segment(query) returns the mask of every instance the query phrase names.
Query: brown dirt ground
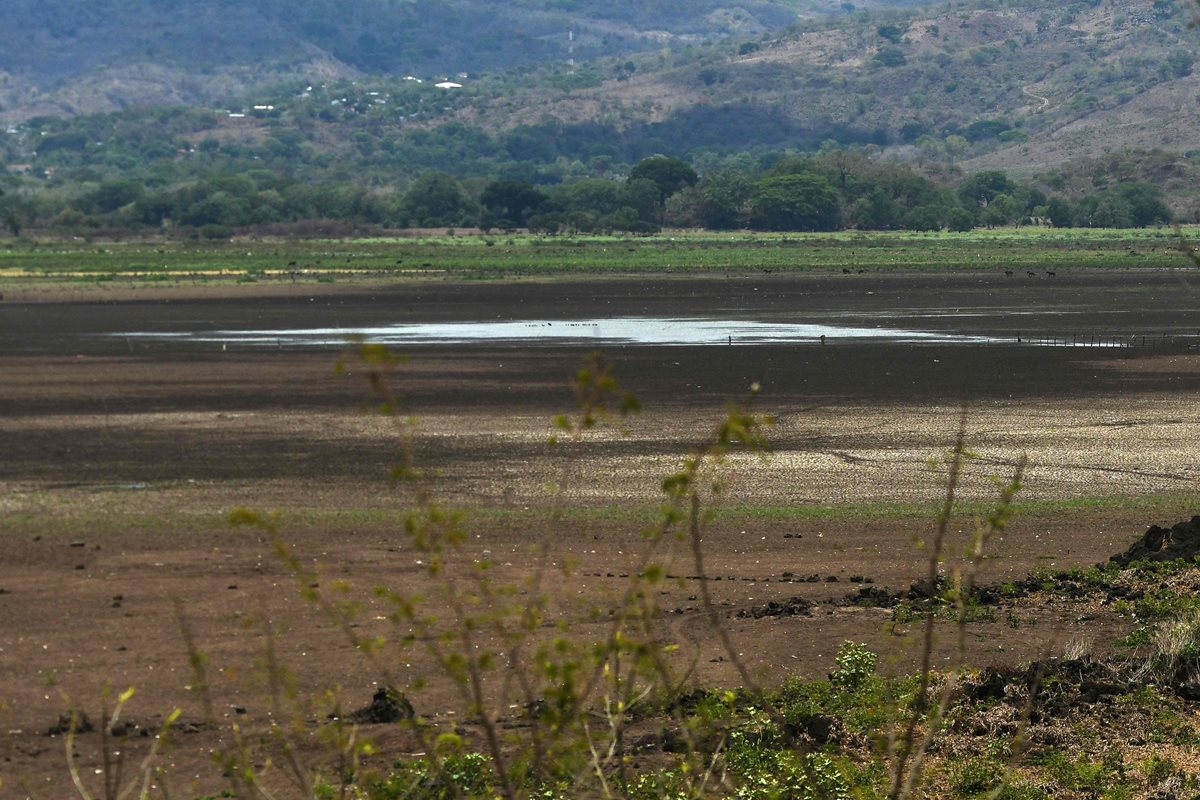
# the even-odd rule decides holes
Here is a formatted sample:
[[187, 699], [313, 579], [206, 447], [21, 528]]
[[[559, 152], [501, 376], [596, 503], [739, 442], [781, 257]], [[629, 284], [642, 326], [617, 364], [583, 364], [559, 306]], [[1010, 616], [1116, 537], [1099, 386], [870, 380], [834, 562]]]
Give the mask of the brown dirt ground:
[[[232, 507], [283, 508], [283, 538], [328, 581], [344, 577], [363, 601], [362, 633], [391, 633], [371, 586], [437, 595], [401, 525], [410, 499], [386, 477], [398, 454], [395, 427], [371, 413], [361, 368], [337, 375], [330, 350], [232, 350], [97, 337], [98, 332], [369, 322], [387, 318], [464, 319], [672, 313], [770, 317], [982, 308], [986, 314], [939, 323], [965, 333], [1184, 332], [1194, 323], [1195, 292], [1172, 273], [1105, 273], [1030, 288], [972, 276], [883, 276], [839, 282], [831, 278], [408, 285], [331, 290], [225, 287], [229, 296], [135, 292], [81, 300], [45, 292], [0, 303], [0, 537], [0, 716], [8, 735], [0, 746], [0, 773], [11, 796], [64, 797], [71, 793], [61, 738], [45, 734], [69, 702], [97, 716], [103, 685], [138, 689], [127, 714], [147, 726], [177, 705], [191, 723], [202, 717], [174, 604], [178, 600], [210, 660], [216, 715], [254, 727], [270, 716], [261, 692], [250, 691], [264, 617], [283, 630], [279, 650], [306, 692], [339, 685], [346, 705], [364, 705], [379, 677], [320, 613], [305, 605], [263, 536], [224, 522]], [[550, 620], [583, 637], [603, 635], [606, 614], [647, 547], [639, 531], [653, 520], [659, 481], [708, 433], [727, 401], [760, 382], [759, 410], [776, 415], [769, 456], [735, 452], [726, 465], [725, 511], [703, 530], [710, 585], [740, 656], [760, 681], [825, 674], [840, 641], [854, 638], [892, 655], [895, 670], [912, 666], [911, 643], [891, 630], [887, 611], [830, 606], [811, 617], [739, 619], [732, 613], [774, 599], [838, 600], [852, 590], [851, 575], [901, 589], [925, 568], [913, 541], [933, 530], [929, 516], [888, 510], [895, 503], [934, 506], [942, 491], [928, 464], [953, 442], [960, 397], [968, 398], [968, 441], [980, 456], [968, 469], [962, 496], [985, 499], [1023, 451], [1031, 457], [1025, 500], [1157, 496], [1151, 507], [1032, 506], [994, 543], [985, 581], [1023, 575], [1039, 565], [1088, 565], [1121, 550], [1150, 523], [1170, 523], [1199, 512], [1195, 489], [1200, 468], [1200, 353], [1184, 348], [1095, 349], [852, 345], [610, 348], [621, 384], [637, 392], [647, 410], [619, 431], [603, 428], [581, 447], [548, 444], [551, 417], [572, 405], [567, 379], [584, 352], [573, 348], [430, 347], [404, 365], [397, 386], [417, 419], [417, 458], [438, 472], [434, 493], [448, 504], [468, 509], [466, 556], [491, 555], [498, 582], [523, 586], [534, 570], [533, 544], [549, 543], [548, 562], [575, 572], [549, 571], [545, 586], [554, 599]], [[741, 683], [701, 611], [688, 548], [669, 539], [660, 558], [674, 578], [661, 585], [661, 638], [682, 644], [677, 662], [707, 686]], [[981, 622], [970, 629], [969, 654], [976, 665], [1034, 658], [1082, 635], [1101, 643], [1128, 624], [1062, 603], [1038, 609], [1036, 627]], [[221, 783], [206, 757], [230, 732], [199, 729], [178, 736], [166, 778], [181, 797], [211, 791]], [[420, 713], [447, 725], [461, 715], [448, 688], [436, 682], [413, 699]], [[390, 664], [403, 682], [429, 672], [421, 655], [398, 651]], [[798, 517], [786, 507], [856, 507], [833, 521]], [[99, 740], [93, 733], [76, 743], [86, 771], [95, 769]], [[380, 734], [387, 758], [414, 746], [402, 734]], [[964, 518], [950, 527], [958, 551], [973, 523]], [[498, 710], [519, 699], [494, 687]], [[559, 505], [577, 510], [557, 523], [550, 511]], [[784, 575], [820, 575], [819, 583], [794, 582]]]

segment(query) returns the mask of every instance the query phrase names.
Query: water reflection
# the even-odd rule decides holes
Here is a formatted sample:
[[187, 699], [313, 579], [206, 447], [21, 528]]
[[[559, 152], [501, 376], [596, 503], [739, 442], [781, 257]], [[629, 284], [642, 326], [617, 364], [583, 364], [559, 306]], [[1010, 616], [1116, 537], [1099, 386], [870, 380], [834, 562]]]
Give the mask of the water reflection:
[[351, 337], [361, 337], [370, 342], [391, 345], [516, 343], [554, 345], [584, 344], [623, 345], [694, 345], [799, 343], [803, 344], [870, 339], [899, 343], [950, 343], [977, 344], [995, 341], [988, 337], [951, 334], [880, 327], [863, 327], [715, 319], [631, 317], [577, 320], [540, 320], [428, 323], [400, 323], [391, 325], [349, 328], [300, 328], [269, 330], [224, 330], [190, 333], [145, 333], [114, 334], [119, 336], [257, 346], [342, 346]]

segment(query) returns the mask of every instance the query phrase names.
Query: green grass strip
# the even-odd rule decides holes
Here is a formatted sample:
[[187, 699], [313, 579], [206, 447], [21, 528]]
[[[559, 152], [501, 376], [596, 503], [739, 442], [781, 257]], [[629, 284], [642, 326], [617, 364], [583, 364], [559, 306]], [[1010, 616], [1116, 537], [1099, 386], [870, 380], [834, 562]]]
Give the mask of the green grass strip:
[[[99, 536], [131, 531], [160, 532], [166, 535], [200, 530], [217, 531], [228, 528], [225, 512], [200, 510], [145, 513], [135, 511], [86, 509], [78, 511], [17, 511], [6, 514], [5, 527], [8, 535], [89, 534]], [[911, 503], [876, 501], [844, 504], [730, 504], [713, 509], [712, 518], [720, 522], [842, 522], [936, 518], [941, 504], [935, 501]], [[1139, 496], [1107, 496], [1052, 499], [1017, 500], [1013, 508], [1013, 516], [1042, 517], [1122, 511], [1146, 515], [1147, 522], [1168, 521], [1200, 513], [1200, 494], [1156, 494]], [[547, 507], [523, 509], [463, 508], [465, 524], [471, 527], [502, 525], [518, 527], [534, 523], [548, 524], [557, 518], [568, 524], [627, 523], [633, 532], [659, 518], [662, 507], [645, 503], [570, 507], [558, 511]], [[304, 508], [281, 510], [281, 529], [285, 531], [337, 530], [352, 531], [402, 530], [407, 508]], [[956, 517], [985, 517], [994, 507], [989, 501], [963, 501], [956, 504]]]

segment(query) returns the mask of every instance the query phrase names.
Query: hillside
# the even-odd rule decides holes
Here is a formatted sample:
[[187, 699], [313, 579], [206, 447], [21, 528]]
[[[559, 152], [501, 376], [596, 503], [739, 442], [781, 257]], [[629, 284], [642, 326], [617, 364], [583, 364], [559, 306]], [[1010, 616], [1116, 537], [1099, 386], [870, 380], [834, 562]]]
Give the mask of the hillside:
[[753, 38], [781, 29], [801, 17], [841, 10], [834, 0], [748, 0], [727, 6], [720, 0], [656, 3], [586, 0], [380, 0], [189, 0], [177, 4], [153, 0], [101, 0], [83, 5], [75, 0], [11, 0], [0, 5], [0, 112], [9, 122], [34, 115], [88, 113], [134, 106], [213, 101], [269, 80], [298, 77], [307, 80], [375, 74], [442, 76], [498, 70], [551, 61], [584, 60], [732, 36]]
[[999, 168], [1032, 173], [1069, 160], [1128, 148], [1188, 150], [1200, 147], [1197, 100], [1200, 78], [1192, 69], [1200, 38], [1188, 25], [1189, 12], [1167, 0], [1136, 0], [1130, 3], [985, 5], [869, 14], [862, 11], [839, 19], [795, 25], [791, 33], [730, 52], [700, 48], [658, 60], [584, 90], [554, 95], [538, 90], [476, 106], [459, 118], [487, 127], [509, 127], [550, 117], [567, 124], [608, 120], [624, 131], [655, 125], [661, 137], [687, 148], [810, 146], [828, 137], [842, 144], [869, 143], [891, 148], [906, 158], [955, 161], [968, 171]]
[[[848, 163], [906, 162], [908, 171], [942, 188], [958, 186], [966, 175], [1000, 169], [1034, 191], [1021, 201], [1030, 213], [1052, 194], [1074, 203], [1132, 182], [1158, 186], [1178, 220], [1200, 220], [1200, 125], [1197, 116], [1200, 76], [1193, 68], [1199, 35], [1189, 27], [1192, 12], [1165, 0], [1135, 0], [1131, 5], [1034, 3], [1006, 6], [983, 0], [978, 5], [854, 11], [799, 23], [758, 38], [736, 37], [573, 63], [557, 60], [487, 73], [453, 73], [456, 82], [438, 87], [430, 77], [363, 72], [315, 47], [269, 65], [198, 69], [166, 64], [117, 66], [68, 81], [35, 97], [38, 103], [89, 108], [117, 105], [131, 90], [142, 99], [138, 106], [117, 112], [28, 116], [28, 104], [0, 130], [1, 191], [24, 209], [18, 217], [47, 224], [130, 224], [127, 216], [110, 216], [139, 197], [141, 225], [179, 218], [232, 224], [333, 217], [394, 223], [403, 219], [477, 219], [450, 186], [446, 214], [401, 213], [399, 198], [420, 189], [423, 172], [448, 173], [475, 206], [487, 181], [502, 178], [553, 186], [590, 178], [624, 182], [632, 165], [657, 152], [683, 157], [702, 175], [728, 169], [750, 180], [763, 176], [787, 154], [852, 149]], [[181, 213], [215, 192], [221, 212]], [[847, 171], [825, 159], [832, 182], [845, 191]], [[325, 191], [309, 199], [303, 190], [316, 184], [344, 187], [345, 196]], [[238, 206], [254, 189], [265, 206], [254, 211]], [[1088, 224], [1130, 218], [1126, 212], [1094, 214]], [[623, 204], [597, 197], [580, 205], [619, 210]], [[852, 192], [844, 196], [846, 219], [859, 219], [850, 206], [861, 198]], [[191, 83], [173, 89], [170, 76], [187, 75]], [[949, 210], [954, 204], [925, 197], [926, 204]], [[187, 96], [206, 93], [210, 101], [189, 104]], [[910, 209], [913, 192], [895, 193]], [[176, 210], [153, 207], [161, 198]], [[226, 186], [233, 174], [249, 179]]]
[[[1191, 12], [1168, 0], [1060, 4], [1046, 2], [939, 6], [827, 12], [833, 0], [758, 0], [731, 9], [714, 0], [643, 5], [630, 2], [453, 0], [448, 3], [361, 1], [339, 14], [329, 0], [304, 0], [292, 14], [280, 1], [193, 0], [183, 9], [149, 0], [108, 0], [72, 16], [61, 0], [38, 4], [22, 0], [0, 7], [0, 119], [11, 124], [36, 116], [68, 116], [150, 106], [193, 105], [236, 109], [258, 103], [289, 110], [271, 123], [287, 129], [305, 116], [335, 123], [329, 131], [304, 133], [332, 150], [360, 128], [378, 140], [455, 120], [496, 138], [531, 129], [545, 158], [634, 160], [650, 152], [728, 152], [756, 147], [809, 149], [830, 138], [841, 145], [879, 145], [908, 160], [955, 163], [967, 172], [999, 168], [1031, 175], [1067, 161], [1127, 149], [1180, 151], [1200, 148], [1196, 115], [1200, 76], [1192, 70], [1200, 35], [1187, 27]], [[332, 121], [326, 109], [368, 86], [387, 101], [361, 119], [340, 111]], [[413, 96], [412, 76], [429, 81], [450, 77], [467, 85], [453, 97]]]

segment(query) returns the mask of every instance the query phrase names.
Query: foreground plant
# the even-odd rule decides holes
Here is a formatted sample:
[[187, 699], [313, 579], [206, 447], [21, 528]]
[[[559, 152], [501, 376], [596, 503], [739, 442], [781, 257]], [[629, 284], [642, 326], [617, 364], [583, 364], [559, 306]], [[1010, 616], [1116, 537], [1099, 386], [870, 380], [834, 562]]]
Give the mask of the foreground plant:
[[127, 776], [127, 759], [122, 742], [128, 733], [121, 728], [121, 715], [126, 705], [136, 692], [132, 687], [113, 697], [111, 687], [106, 686], [102, 693], [98, 731], [100, 736], [101, 765], [97, 770], [101, 783], [98, 794], [94, 794], [77, 762], [76, 746], [78, 732], [92, 729], [92, 723], [78, 711], [73, 709], [65, 713], [61, 723], [65, 723], [65, 747], [67, 767], [73, 785], [81, 800], [139, 800], [150, 796], [151, 788], [162, 773], [161, 757], [165, 748], [169, 746], [172, 728], [181, 716], [181, 709], [174, 709], [152, 736], [152, 744], [141, 760], [130, 769], [133, 775]]
[[[628, 794], [639, 782], [631, 772], [627, 732], [631, 719], [662, 712], [676, 718], [681, 743], [675, 765], [684, 797], [706, 795], [721, 778], [715, 769], [717, 754], [699, 748], [680, 702], [689, 668], [678, 674], [673, 664], [675, 645], [661, 642], [654, 588], [667, 578], [662, 558], [677, 542], [689, 542], [708, 615], [738, 669], [749, 679], [708, 595], [700, 540], [710, 504], [723, 493], [720, 466], [730, 449], [758, 450], [766, 446], [761, 431], [771, 420], [750, 412], [757, 385], [743, 402], [733, 404], [713, 432], [663, 481], [664, 503], [657, 520], [644, 531], [645, 546], [625, 588], [614, 601], [606, 634], [598, 641], [582, 641], [564, 629], [547, 635], [545, 622], [551, 601], [544, 587], [551, 561], [551, 537], [532, 550], [537, 565], [528, 581], [514, 587], [494, 580], [492, 561], [468, 553], [463, 514], [438, 503], [431, 476], [417, 465], [412, 420], [393, 384], [402, 362], [380, 347], [364, 344], [356, 350], [381, 412], [398, 426], [399, 458], [392, 475], [412, 492], [413, 508], [405, 520], [405, 531], [434, 590], [429, 598], [392, 586], [375, 587], [374, 596], [385, 605], [392, 635], [368, 638], [357, 632], [364, 606], [350, 599], [350, 586], [338, 583], [321, 590], [319, 576], [292, 553], [280, 537], [276, 519], [244, 508], [233, 513], [233, 523], [254, 526], [270, 535], [278, 556], [295, 577], [303, 596], [336, 625], [379, 675], [381, 687], [399, 698], [423, 685], [402, 686], [390, 667], [396, 657], [415, 647], [456, 690], [464, 714], [480, 730], [491, 792], [510, 799], [534, 792]], [[559, 445], [578, 449], [591, 431], [638, 411], [636, 397], [620, 388], [607, 362], [597, 353], [572, 376], [577, 412], [554, 419]], [[459, 734], [437, 733], [419, 716], [403, 723], [418, 738], [427, 768], [411, 771], [411, 791], [419, 793], [434, 775], [438, 786], [455, 787], [461, 782], [450, 779], [465, 743]], [[516, 705], [523, 709], [520, 725], [507, 724], [500, 710]], [[294, 770], [297, 785], [307, 796], [311, 782]], [[571, 479], [572, 449], [564, 466], [564, 482]]]
[[[892, 777], [888, 800], [901, 800], [912, 795], [920, 783], [924, 762], [954, 696], [958, 679], [965, 665], [967, 610], [987, 546], [993, 537], [1004, 529], [1011, 514], [1013, 500], [1020, 489], [1027, 459], [1023, 455], [1017, 462], [1011, 479], [1001, 485], [997, 506], [977, 527], [971, 536], [965, 555], [965, 563], [953, 571], [950, 590], [946, 595], [958, 611], [957, 638], [952, 665], [949, 670], [939, 675], [933, 669], [935, 617], [927, 614], [923, 627], [920, 652], [919, 682], [908, 721], [891, 741]], [[967, 410], [964, 405], [954, 446], [949, 457], [945, 497], [929, 547], [928, 568], [924, 584], [932, 594], [942, 582], [940, 571], [964, 463], [973, 455], [966, 447]], [[930, 695], [933, 684], [940, 679], [942, 686], [935, 698]]]

